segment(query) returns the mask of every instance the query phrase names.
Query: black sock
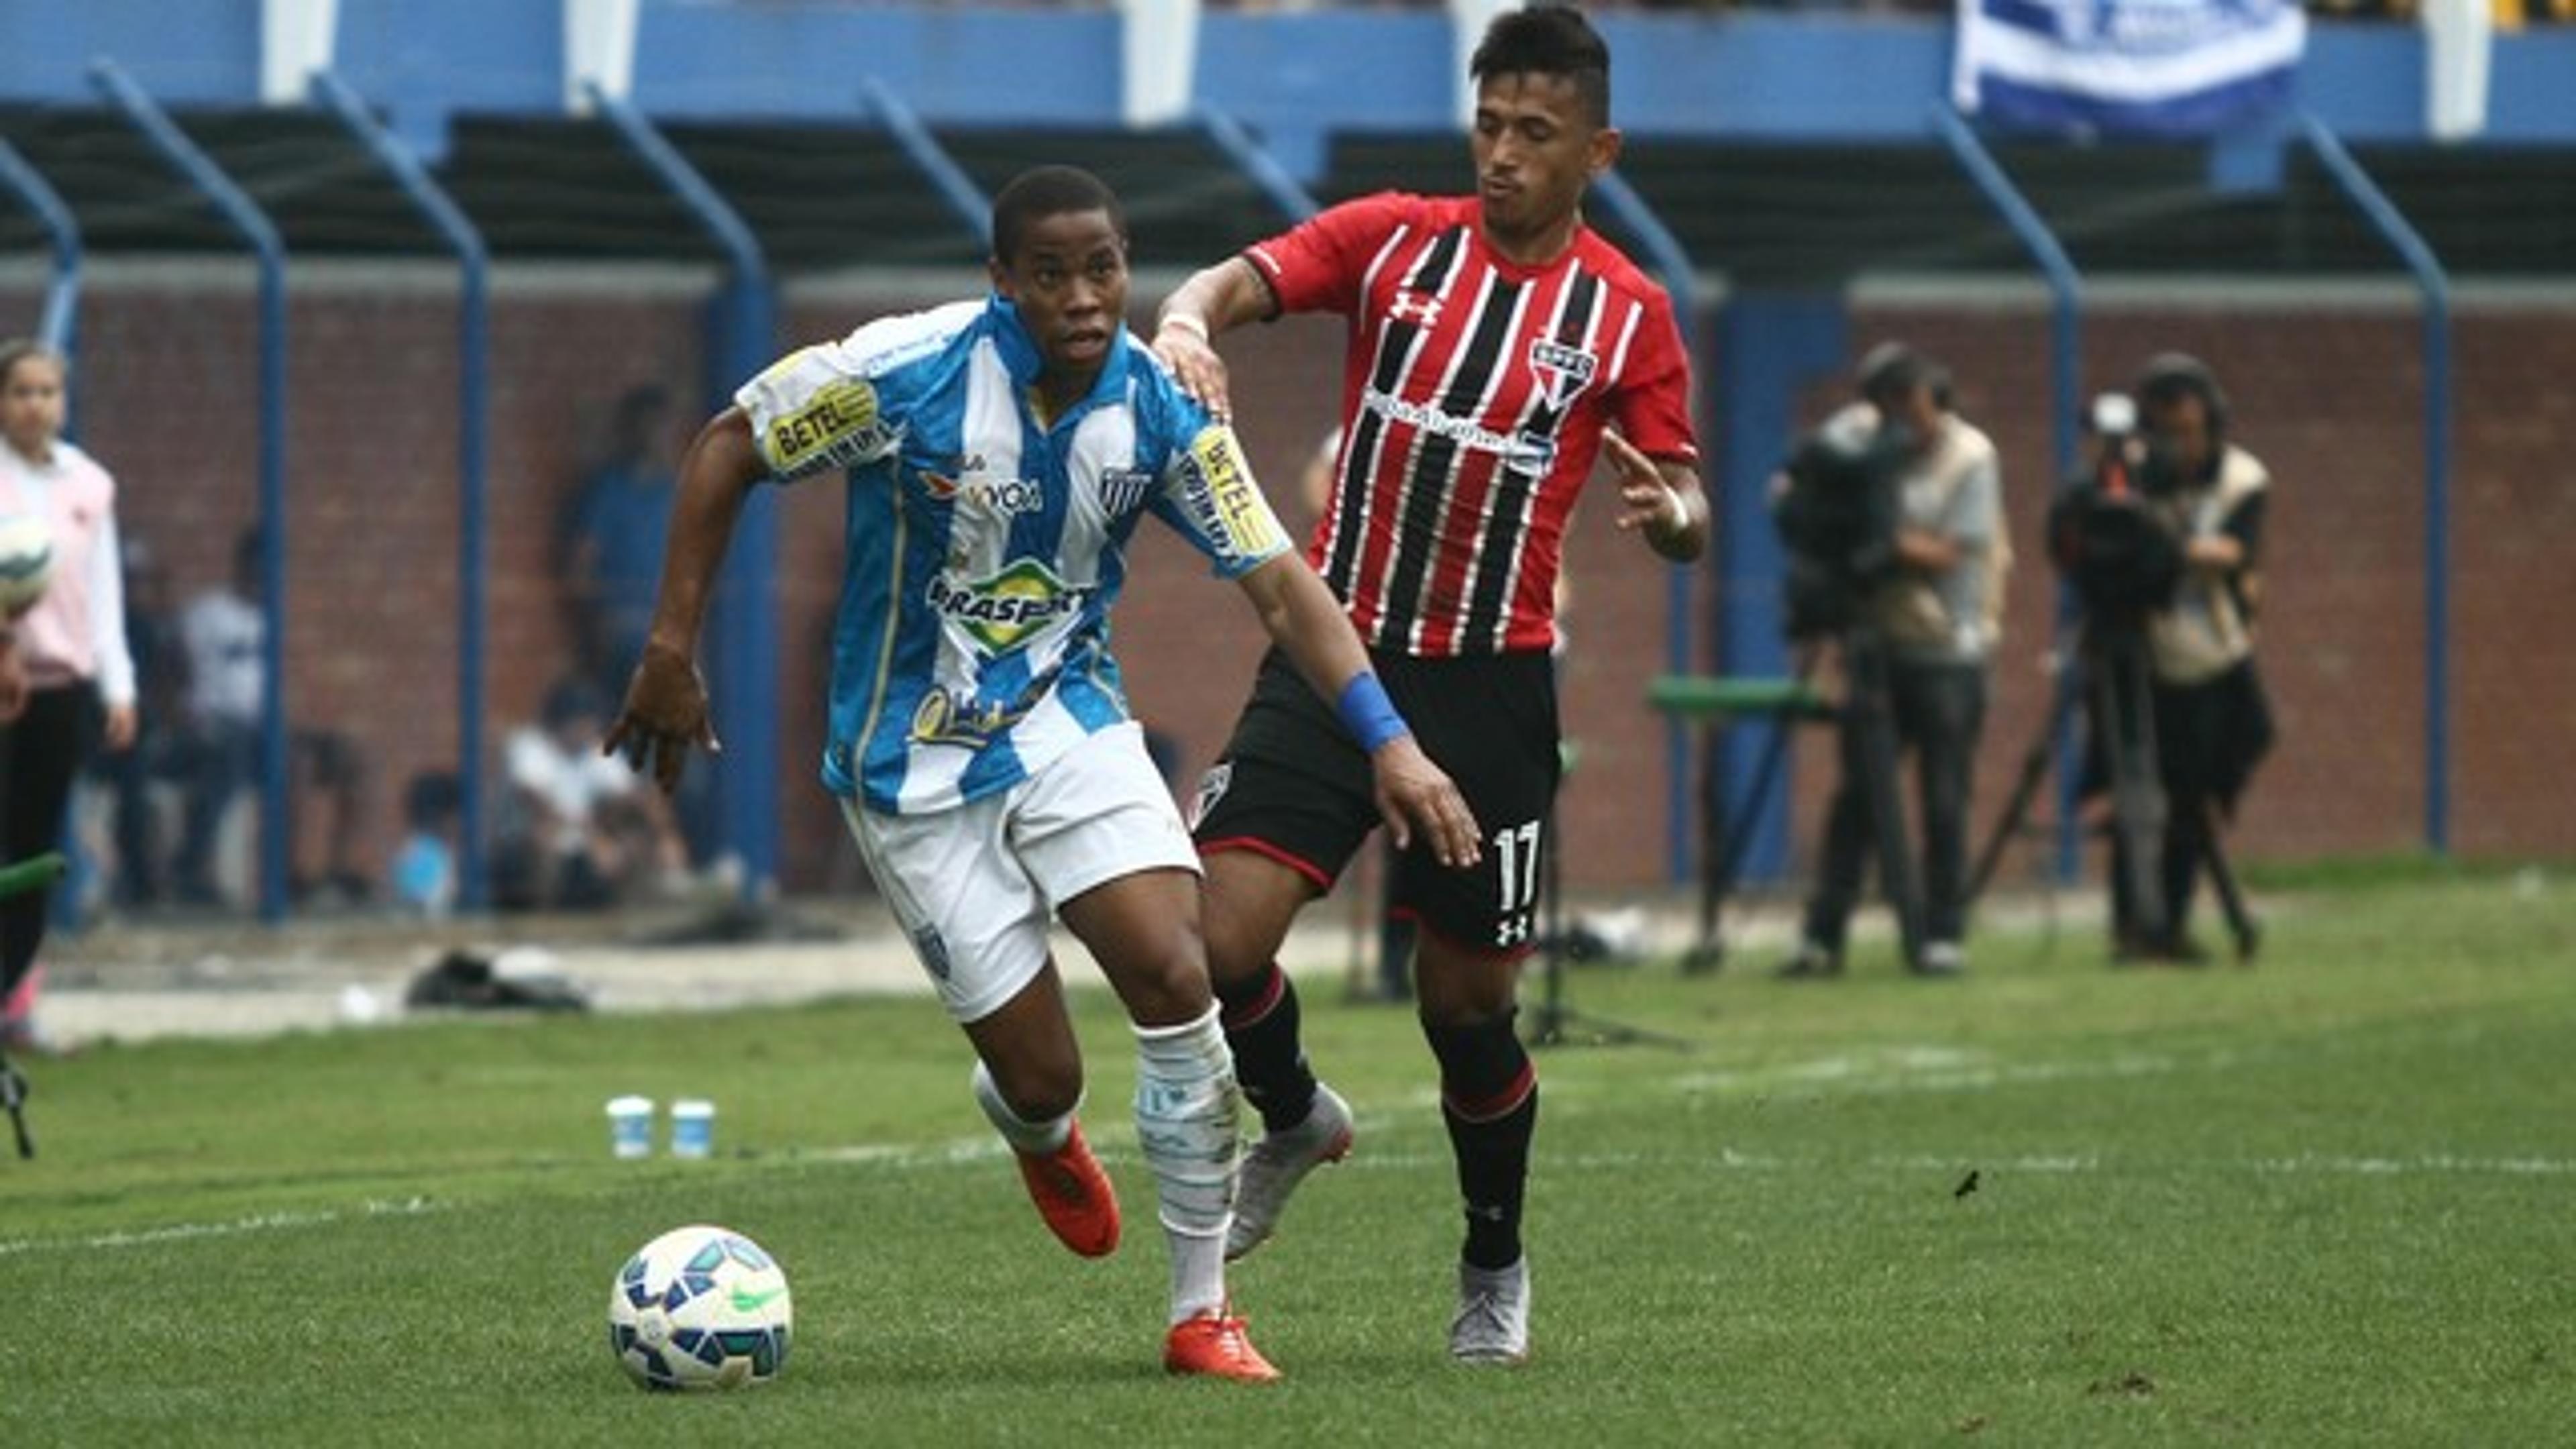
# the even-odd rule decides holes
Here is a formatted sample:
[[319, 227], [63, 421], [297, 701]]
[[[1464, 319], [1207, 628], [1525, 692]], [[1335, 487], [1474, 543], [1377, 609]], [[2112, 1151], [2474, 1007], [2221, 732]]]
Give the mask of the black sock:
[[1312, 1107], [1318, 1083], [1301, 1049], [1299, 1004], [1292, 982], [1274, 962], [1261, 975], [1235, 989], [1218, 982], [1215, 989], [1222, 1007], [1222, 1024], [1243, 1096], [1258, 1112], [1269, 1131], [1290, 1130], [1304, 1122]]
[[1443, 1115], [1453, 1146], [1466, 1221], [1466, 1238], [1461, 1257], [1472, 1266], [1490, 1271], [1508, 1267], [1522, 1256], [1520, 1230], [1530, 1148], [1539, 1105], [1533, 1065], [1513, 1030], [1513, 1013], [1502, 1016], [1469, 1026], [1425, 1026], [1425, 1033], [1442, 1065]]

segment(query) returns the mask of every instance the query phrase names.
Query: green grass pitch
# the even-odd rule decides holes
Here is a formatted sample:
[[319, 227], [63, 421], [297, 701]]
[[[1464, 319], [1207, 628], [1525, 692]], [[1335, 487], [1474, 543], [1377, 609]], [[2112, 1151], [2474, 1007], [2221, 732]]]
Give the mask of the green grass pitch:
[[[964, 1043], [926, 1001], [873, 1000], [717, 1015], [438, 1023], [270, 1040], [110, 1046], [36, 1068], [37, 1161], [0, 1160], [0, 1444], [1354, 1444], [2567, 1443], [2576, 1417], [2576, 887], [2451, 876], [2274, 884], [2266, 958], [2257, 969], [2111, 971], [2090, 937], [1986, 936], [1967, 982], [1913, 982], [1866, 949], [1841, 983], [1775, 984], [1749, 963], [1693, 980], [1663, 964], [1575, 971], [1575, 1004], [1691, 1043], [1547, 1049], [1531, 1211], [1536, 1355], [1518, 1372], [1455, 1368], [1442, 1353], [1458, 1215], [1425, 1052], [1409, 1015], [1307, 991], [1313, 1055], [1361, 1114], [1354, 1159], [1311, 1180], [1273, 1246], [1236, 1270], [1236, 1299], [1288, 1382], [1267, 1388], [1167, 1381], [1157, 1370], [1165, 1267], [1126, 1110], [1132, 1058], [1105, 993], [1077, 997], [1093, 1078], [1087, 1122], [1120, 1184], [1130, 1231], [1114, 1259], [1080, 1263], [1045, 1236], [967, 1096]], [[784, 1261], [797, 1298], [796, 1344], [780, 1382], [704, 1399], [640, 1394], [611, 1364], [602, 1323], [609, 1281], [626, 1253], [663, 1229], [701, 1219], [748, 1231]], [[601, 1103], [627, 1090], [719, 1103], [716, 1160], [612, 1162]]]

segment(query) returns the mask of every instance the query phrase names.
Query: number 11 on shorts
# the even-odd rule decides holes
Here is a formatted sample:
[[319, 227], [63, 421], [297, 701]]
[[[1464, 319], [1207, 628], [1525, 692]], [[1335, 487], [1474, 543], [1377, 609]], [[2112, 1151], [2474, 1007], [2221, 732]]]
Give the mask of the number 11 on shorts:
[[1493, 837], [1500, 879], [1498, 907], [1504, 913], [1527, 909], [1536, 902], [1541, 821], [1533, 819], [1497, 831]]

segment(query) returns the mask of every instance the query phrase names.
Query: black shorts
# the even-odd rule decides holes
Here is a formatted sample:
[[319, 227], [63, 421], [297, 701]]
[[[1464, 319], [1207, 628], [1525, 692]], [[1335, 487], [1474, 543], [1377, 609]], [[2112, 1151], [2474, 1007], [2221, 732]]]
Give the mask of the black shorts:
[[[1422, 748], [1457, 784], [1482, 833], [1482, 860], [1467, 870], [1445, 868], [1432, 857], [1419, 834], [1398, 860], [1388, 897], [1390, 908], [1459, 946], [1499, 955], [1523, 955], [1532, 944], [1550, 808], [1561, 770], [1553, 662], [1540, 651], [1431, 660], [1372, 651], [1373, 666]], [[1371, 830], [1379, 825], [1371, 766], [1328, 702], [1319, 698], [1275, 648], [1265, 658], [1226, 751], [1203, 778], [1192, 812], [1192, 830], [1202, 854], [1250, 848], [1277, 859], [1327, 891]]]

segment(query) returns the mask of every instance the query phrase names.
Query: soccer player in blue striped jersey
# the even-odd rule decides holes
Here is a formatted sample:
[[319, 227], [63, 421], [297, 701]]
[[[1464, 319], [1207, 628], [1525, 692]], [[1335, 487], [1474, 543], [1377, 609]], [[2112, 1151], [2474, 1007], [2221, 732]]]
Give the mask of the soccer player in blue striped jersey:
[[672, 788], [688, 748], [717, 748], [694, 655], [707, 599], [744, 497], [761, 481], [844, 471], [849, 484], [846, 579], [836, 619], [824, 778], [946, 1007], [975, 1048], [974, 1096], [1015, 1153], [1028, 1192], [1059, 1240], [1086, 1257], [1113, 1250], [1120, 1227], [1114, 1193], [1075, 1122], [1084, 1075], [1046, 935], [1051, 913], [1085, 944], [1128, 1009], [1139, 1049], [1136, 1119], [1173, 1262], [1166, 1369], [1238, 1380], [1275, 1378], [1225, 1295], [1223, 1251], [1234, 1199], [1239, 1095], [1203, 957], [1196, 852], [1127, 712], [1106, 621], [1124, 579], [1123, 546], [1149, 512], [1182, 535], [1242, 590], [1270, 634], [1371, 755], [1376, 795], [1390, 829], [1461, 865], [1477, 857], [1478, 829], [1452, 782], [1422, 754], [1370, 669], [1365, 650], [1330, 592], [1286, 540], [1226, 427], [1190, 398], [1124, 325], [1129, 278], [1123, 215], [1110, 189], [1084, 171], [1048, 166], [1021, 175], [994, 202], [990, 297], [864, 325], [844, 339], [795, 352], [751, 380], [699, 434], [684, 461], [653, 627], [606, 745]]

